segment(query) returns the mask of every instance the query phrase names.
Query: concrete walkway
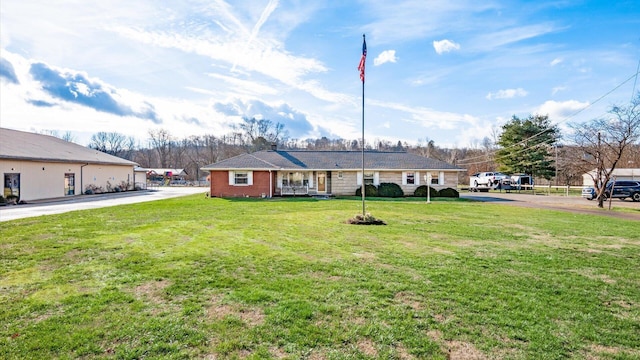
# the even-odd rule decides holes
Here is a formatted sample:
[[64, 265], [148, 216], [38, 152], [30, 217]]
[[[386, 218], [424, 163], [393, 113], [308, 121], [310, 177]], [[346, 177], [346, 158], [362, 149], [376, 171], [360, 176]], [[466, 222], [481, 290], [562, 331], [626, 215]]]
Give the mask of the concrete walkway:
[[91, 209], [158, 200], [182, 196], [199, 193], [204, 193], [208, 191], [209, 187], [160, 187], [148, 190], [92, 195], [82, 195], [55, 199], [36, 201], [21, 205], [12, 205], [0, 207], [0, 222], [24, 218], [55, 214], [78, 210]]

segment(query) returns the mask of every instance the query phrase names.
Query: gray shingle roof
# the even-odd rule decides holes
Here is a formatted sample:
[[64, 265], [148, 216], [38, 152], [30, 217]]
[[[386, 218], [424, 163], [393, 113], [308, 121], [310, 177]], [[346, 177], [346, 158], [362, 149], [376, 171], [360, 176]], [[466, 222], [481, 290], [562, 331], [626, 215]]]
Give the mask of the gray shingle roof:
[[76, 163], [80, 162], [93, 164], [136, 165], [136, 163], [70, 142], [51, 136], [20, 131], [3, 128], [0, 128], [0, 159], [10, 159], [35, 161]]
[[[252, 170], [340, 170], [355, 170], [362, 169], [362, 151], [317, 151], [297, 150], [281, 151], [267, 150], [249, 154], [244, 154], [205, 166], [201, 170], [231, 170], [235, 169]], [[417, 170], [421, 169], [463, 171], [463, 169], [445, 162], [403, 152], [365, 151], [365, 168], [372, 170]]]

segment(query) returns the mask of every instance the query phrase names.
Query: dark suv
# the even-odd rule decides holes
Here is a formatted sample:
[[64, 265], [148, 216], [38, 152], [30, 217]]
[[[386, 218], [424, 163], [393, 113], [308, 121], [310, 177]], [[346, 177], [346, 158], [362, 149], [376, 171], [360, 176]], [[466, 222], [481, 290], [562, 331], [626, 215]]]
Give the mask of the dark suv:
[[[634, 201], [640, 201], [640, 181], [616, 181], [608, 183], [604, 193], [604, 198], [605, 200], [610, 197], [615, 198], [620, 198], [622, 201], [626, 198], [630, 198]], [[611, 196], [611, 190], [613, 186], [613, 193]]]

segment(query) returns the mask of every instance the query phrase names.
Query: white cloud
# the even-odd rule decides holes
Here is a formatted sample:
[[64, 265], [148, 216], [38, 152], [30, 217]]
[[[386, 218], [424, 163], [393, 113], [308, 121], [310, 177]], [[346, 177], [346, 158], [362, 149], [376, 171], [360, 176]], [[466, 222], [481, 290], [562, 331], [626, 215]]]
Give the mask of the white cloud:
[[407, 121], [418, 124], [426, 128], [434, 128], [451, 130], [456, 128], [462, 124], [468, 124], [476, 121], [475, 117], [467, 114], [462, 114], [449, 112], [439, 111], [423, 107], [413, 107], [402, 104], [375, 100], [368, 100], [371, 105], [406, 113], [410, 117]]
[[564, 120], [570, 117], [576, 113], [586, 108], [590, 105], [589, 102], [580, 102], [576, 100], [571, 100], [560, 102], [551, 100], [547, 101], [538, 108], [537, 113], [544, 115], [548, 115], [551, 120], [555, 121], [559, 121]]
[[242, 80], [235, 77], [222, 75], [223, 74], [209, 73], [207, 75], [215, 79], [223, 81], [232, 87], [231, 88], [239, 93], [251, 95], [276, 95], [279, 93], [278, 90], [272, 87], [258, 83], [257, 81]]
[[540, 36], [560, 30], [551, 24], [535, 24], [533, 25], [514, 27], [491, 33], [483, 33], [473, 40], [476, 48], [486, 51], [492, 50], [496, 48], [522, 41]]
[[563, 59], [561, 58], [556, 58], [550, 62], [550, 66], [555, 66], [563, 62]]
[[[245, 52], [249, 47], [249, 46], [257, 37], [261, 27], [262, 27], [269, 17], [278, 6], [278, 0], [270, 0], [266, 7], [263, 11], [258, 21], [254, 26], [248, 39], [245, 45]], [[232, 71], [234, 71], [237, 65], [237, 61], [233, 63]]]
[[433, 46], [436, 52], [436, 53], [440, 54], [451, 51], [460, 49], [460, 45], [456, 43], [446, 39], [438, 41], [433, 41]]
[[478, 16], [499, 8], [501, 5], [492, 2], [467, 0], [461, 1], [371, 1], [367, 2], [367, 13], [371, 15], [371, 22], [362, 29], [373, 39], [379, 40], [380, 44], [395, 44], [409, 40], [415, 39], [432, 38], [441, 34], [443, 29], [450, 31], [468, 29], [469, 22], [479, 28], [485, 28]]
[[506, 89], [500, 90], [494, 93], [490, 93], [485, 97], [489, 100], [498, 99], [508, 99], [518, 97], [523, 97], [527, 95], [528, 93], [527, 91], [521, 88], [516, 88], [518, 89]]
[[398, 59], [395, 54], [397, 52], [394, 50], [386, 50], [379, 54], [374, 60], [374, 65], [377, 66], [381, 65], [388, 62], [396, 63], [397, 59]]
[[554, 95], [561, 91], [563, 91], [567, 89], [565, 86], [557, 86], [552, 89], [552, 95]]

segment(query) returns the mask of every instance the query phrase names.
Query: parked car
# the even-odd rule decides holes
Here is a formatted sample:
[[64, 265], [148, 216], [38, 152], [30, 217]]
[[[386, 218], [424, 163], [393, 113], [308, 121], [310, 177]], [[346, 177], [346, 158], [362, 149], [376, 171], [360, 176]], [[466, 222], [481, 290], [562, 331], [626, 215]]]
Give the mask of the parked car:
[[596, 198], [596, 193], [595, 188], [591, 187], [583, 187], [581, 195], [582, 197], [587, 199], [588, 200], [592, 200]]
[[634, 201], [640, 201], [640, 181], [634, 181], [622, 180], [608, 183], [605, 189], [603, 196], [605, 200], [610, 197], [614, 198], [618, 198], [622, 200], [630, 198]]

